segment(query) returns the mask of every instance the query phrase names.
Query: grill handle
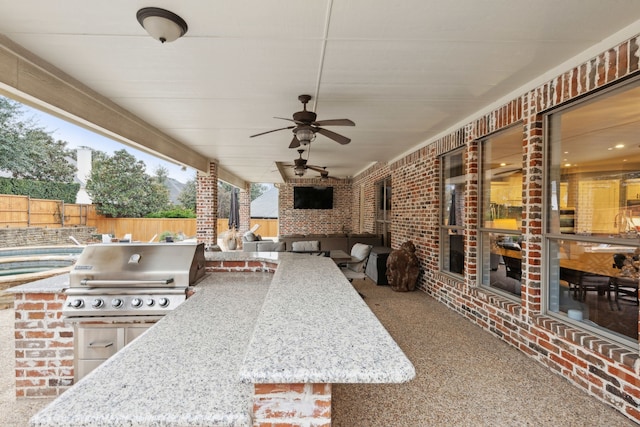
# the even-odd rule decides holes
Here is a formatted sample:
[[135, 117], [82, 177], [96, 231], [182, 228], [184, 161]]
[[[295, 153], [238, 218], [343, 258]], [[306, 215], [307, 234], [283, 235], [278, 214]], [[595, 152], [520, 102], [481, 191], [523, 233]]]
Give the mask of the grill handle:
[[80, 282], [81, 285], [86, 286], [92, 285], [95, 286], [116, 286], [139, 285], [166, 285], [174, 282], [174, 278], [168, 278], [170, 279], [158, 280], [102, 280], [82, 279]]

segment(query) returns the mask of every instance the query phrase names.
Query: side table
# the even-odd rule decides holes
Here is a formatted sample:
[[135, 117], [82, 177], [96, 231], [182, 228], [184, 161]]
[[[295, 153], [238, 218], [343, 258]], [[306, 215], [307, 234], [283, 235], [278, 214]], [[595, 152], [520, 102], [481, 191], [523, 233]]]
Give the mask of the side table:
[[387, 259], [392, 250], [390, 247], [377, 246], [372, 248], [370, 253], [365, 272], [366, 275], [378, 285], [389, 285], [386, 275], [386, 265]]

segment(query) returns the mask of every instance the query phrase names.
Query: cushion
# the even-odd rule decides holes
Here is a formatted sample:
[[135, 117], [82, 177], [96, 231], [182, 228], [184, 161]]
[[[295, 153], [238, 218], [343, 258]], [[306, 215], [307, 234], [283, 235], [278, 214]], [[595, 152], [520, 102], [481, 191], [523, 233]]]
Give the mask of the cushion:
[[243, 240], [249, 242], [257, 240], [255, 235], [253, 232], [249, 231], [247, 231], [243, 236]]
[[368, 257], [372, 247], [373, 246], [360, 243], [355, 243], [351, 250], [351, 256], [358, 259], [360, 261], [364, 260], [367, 256]]
[[274, 242], [262, 241], [258, 243], [257, 244], [257, 251], [262, 252], [281, 252], [285, 251], [285, 243], [283, 242]]
[[300, 241], [296, 242], [292, 242], [292, 251], [297, 252], [315, 251], [319, 251], [320, 249], [320, 242], [318, 241]]
[[365, 260], [369, 255], [372, 247], [373, 246], [359, 243], [355, 243], [351, 251], [351, 256], [358, 259], [360, 262], [352, 263], [348, 263], [347, 268], [353, 271], [360, 273], [364, 271]]

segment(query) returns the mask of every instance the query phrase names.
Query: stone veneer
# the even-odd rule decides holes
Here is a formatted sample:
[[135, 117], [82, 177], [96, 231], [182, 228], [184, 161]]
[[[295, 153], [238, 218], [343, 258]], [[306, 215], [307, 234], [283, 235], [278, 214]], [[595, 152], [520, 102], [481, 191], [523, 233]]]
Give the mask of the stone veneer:
[[11, 248], [29, 246], [71, 245], [75, 244], [69, 237], [73, 237], [82, 243], [90, 241], [93, 234], [96, 234], [96, 227], [79, 226], [77, 227], [45, 228], [39, 227], [8, 228], [0, 229], [0, 248]]

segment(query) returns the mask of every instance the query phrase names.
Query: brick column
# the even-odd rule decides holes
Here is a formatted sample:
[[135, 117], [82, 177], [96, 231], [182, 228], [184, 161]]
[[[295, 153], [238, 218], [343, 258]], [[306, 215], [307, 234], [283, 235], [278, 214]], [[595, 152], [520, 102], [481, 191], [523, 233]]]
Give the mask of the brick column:
[[15, 361], [16, 397], [51, 397], [59, 395], [73, 384], [74, 373], [73, 368], [74, 350], [73, 327], [65, 324], [61, 319], [61, 311], [66, 297], [63, 293], [28, 293], [24, 294], [15, 294], [14, 306], [15, 310]]
[[250, 190], [241, 190], [239, 193], [239, 215], [240, 213], [239, 233], [242, 234], [250, 229], [250, 206], [251, 202], [250, 197]]
[[301, 383], [297, 384], [255, 384], [255, 388], [253, 408], [254, 416], [254, 427], [270, 427], [274, 426], [283, 427], [329, 427], [331, 423], [331, 384], [320, 384]]
[[214, 162], [210, 162], [208, 176], [199, 172], [196, 181], [196, 236], [198, 242], [204, 242], [207, 248], [217, 244], [217, 184], [218, 180], [217, 171], [217, 166]]

